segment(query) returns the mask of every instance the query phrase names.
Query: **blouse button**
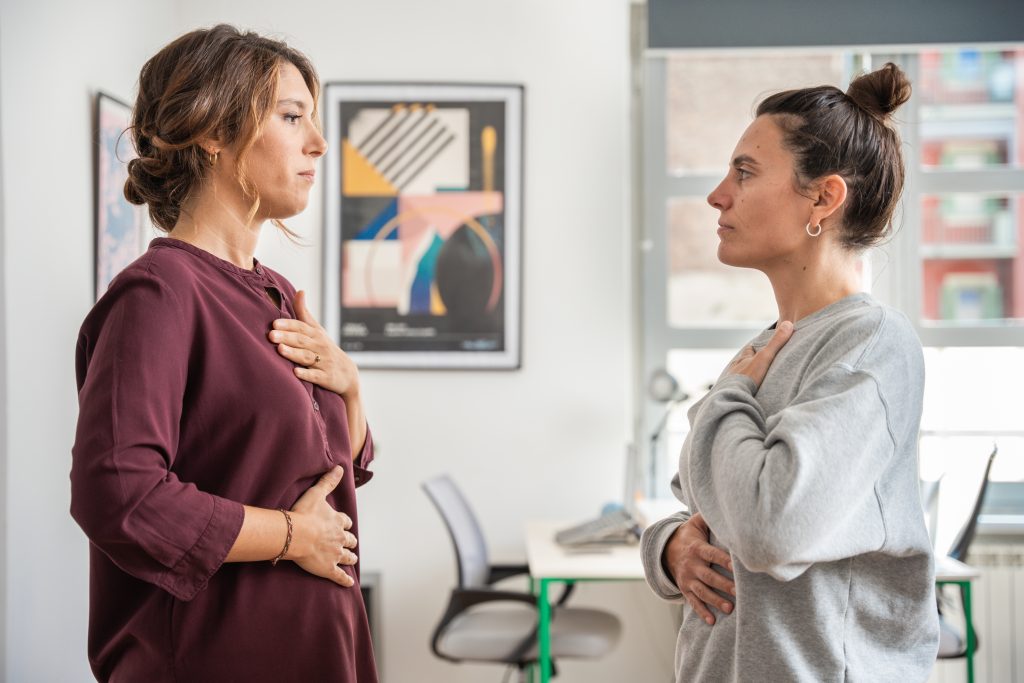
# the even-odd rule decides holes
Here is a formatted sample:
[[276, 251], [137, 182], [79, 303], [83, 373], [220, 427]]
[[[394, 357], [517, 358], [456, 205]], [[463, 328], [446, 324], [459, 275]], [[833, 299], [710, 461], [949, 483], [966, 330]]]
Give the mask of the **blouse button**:
[[263, 270], [262, 266], [256, 266], [255, 271], [257, 274], [261, 275], [263, 274]]
[[318, 403], [315, 399], [312, 404], [313, 406], [314, 411], [319, 411], [320, 408]]

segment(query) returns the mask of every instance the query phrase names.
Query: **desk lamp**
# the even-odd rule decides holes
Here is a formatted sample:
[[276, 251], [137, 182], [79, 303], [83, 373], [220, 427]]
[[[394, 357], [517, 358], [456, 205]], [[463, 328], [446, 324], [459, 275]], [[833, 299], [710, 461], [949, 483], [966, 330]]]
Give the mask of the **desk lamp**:
[[664, 368], [658, 368], [652, 372], [647, 385], [648, 395], [651, 400], [665, 404], [665, 408], [649, 439], [649, 471], [650, 483], [649, 488], [653, 493], [657, 474], [657, 456], [658, 442], [667, 424], [668, 419], [671, 413], [680, 403], [689, 399], [689, 395], [682, 389], [675, 377]]

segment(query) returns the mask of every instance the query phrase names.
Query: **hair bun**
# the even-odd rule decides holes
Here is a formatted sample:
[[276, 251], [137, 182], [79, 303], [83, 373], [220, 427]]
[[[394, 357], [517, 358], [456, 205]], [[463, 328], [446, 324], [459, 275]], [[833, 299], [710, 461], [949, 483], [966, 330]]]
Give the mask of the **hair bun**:
[[909, 100], [911, 93], [911, 83], [903, 71], [890, 61], [881, 68], [858, 77], [851, 82], [846, 94], [860, 107], [879, 119], [885, 119], [900, 106]]

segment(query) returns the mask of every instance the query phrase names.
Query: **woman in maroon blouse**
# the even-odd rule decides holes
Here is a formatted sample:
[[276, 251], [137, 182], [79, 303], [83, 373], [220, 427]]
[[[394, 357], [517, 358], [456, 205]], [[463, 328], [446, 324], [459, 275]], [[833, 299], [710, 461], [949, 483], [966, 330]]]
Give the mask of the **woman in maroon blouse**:
[[366, 615], [358, 585], [355, 487], [367, 481], [373, 452], [360, 399], [358, 370], [310, 315], [302, 292], [253, 257], [262, 224], [295, 215], [306, 207], [317, 160], [327, 149], [317, 119], [318, 78], [308, 59], [283, 43], [222, 25], [189, 33], [166, 46], [142, 68], [131, 131], [140, 156], [131, 162], [124, 194], [135, 204], [145, 203], [155, 224], [168, 233], [116, 278], [83, 323], [76, 349], [80, 412], [73, 454], [71, 513], [91, 540], [90, 663], [102, 681], [334, 681], [356, 683], [377, 681]]

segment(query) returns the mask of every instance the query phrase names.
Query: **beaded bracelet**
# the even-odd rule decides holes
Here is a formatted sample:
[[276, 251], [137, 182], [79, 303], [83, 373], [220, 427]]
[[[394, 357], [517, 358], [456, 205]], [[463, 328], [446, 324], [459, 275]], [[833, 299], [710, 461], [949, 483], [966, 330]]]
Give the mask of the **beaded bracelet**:
[[284, 515], [287, 525], [287, 536], [283, 547], [279, 555], [272, 560], [271, 565], [275, 567], [279, 560], [284, 559], [289, 549], [291, 541], [292, 541], [293, 529], [292, 521], [288, 512], [283, 509], [278, 510]]

